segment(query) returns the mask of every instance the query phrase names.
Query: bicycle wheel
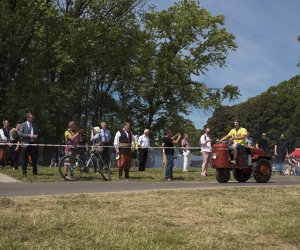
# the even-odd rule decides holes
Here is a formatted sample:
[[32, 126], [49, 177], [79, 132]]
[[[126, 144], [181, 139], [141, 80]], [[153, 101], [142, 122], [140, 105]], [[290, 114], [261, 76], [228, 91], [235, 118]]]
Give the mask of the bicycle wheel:
[[98, 160], [98, 170], [101, 175], [102, 176], [104, 180], [111, 180], [111, 174], [109, 166], [105, 163], [104, 162], [100, 157]]
[[82, 175], [83, 173], [81, 164], [75, 156], [69, 155], [71, 156], [66, 156], [62, 157], [59, 163], [58, 170], [59, 168], [59, 173], [64, 180], [69, 181], [75, 181], [79, 179]]

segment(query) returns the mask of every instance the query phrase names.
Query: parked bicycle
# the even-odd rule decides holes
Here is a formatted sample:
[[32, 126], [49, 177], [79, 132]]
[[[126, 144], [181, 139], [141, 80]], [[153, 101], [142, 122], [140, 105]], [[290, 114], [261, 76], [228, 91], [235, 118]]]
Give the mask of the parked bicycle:
[[70, 155], [65, 156], [60, 159], [58, 166], [59, 173], [64, 180], [69, 181], [74, 181], [78, 180], [82, 176], [84, 172], [89, 173], [90, 165], [92, 168], [93, 160], [96, 162], [98, 171], [104, 180], [111, 180], [111, 172], [109, 167], [101, 158], [100, 154], [96, 154], [95, 149], [93, 149], [90, 151], [84, 151], [78, 152], [78, 149], [74, 148], [73, 153]]

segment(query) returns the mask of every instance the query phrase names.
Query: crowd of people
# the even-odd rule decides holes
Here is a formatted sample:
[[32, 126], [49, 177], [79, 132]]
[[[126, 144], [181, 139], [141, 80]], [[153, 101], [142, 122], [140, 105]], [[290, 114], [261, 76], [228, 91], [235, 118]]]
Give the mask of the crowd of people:
[[[118, 172], [119, 178], [129, 178], [130, 168], [133, 166], [138, 154], [138, 171], [145, 171], [149, 148], [151, 147], [149, 134], [151, 130], [145, 129], [142, 135], [134, 134], [130, 131], [130, 124], [125, 121], [122, 127], [115, 135], [114, 140], [110, 131], [107, 127], [106, 122], [102, 122], [97, 126], [92, 128], [90, 140], [94, 148], [96, 157], [101, 157], [105, 163], [109, 165], [110, 157], [110, 146], [113, 140], [113, 145], [117, 156], [118, 164]], [[5, 143], [9, 142], [13, 145], [0, 145], [0, 164], [3, 168], [8, 161], [13, 169], [17, 170], [20, 162], [22, 167], [22, 176], [27, 177], [27, 171], [28, 161], [31, 162], [33, 175], [37, 175], [37, 163], [38, 147], [35, 145], [38, 138], [38, 130], [32, 113], [27, 113], [25, 122], [21, 124], [17, 124], [14, 128], [9, 129], [9, 120], [3, 121], [3, 126], [0, 130], [0, 142]], [[163, 166], [166, 180], [173, 180], [173, 175], [175, 147], [178, 143], [182, 150], [183, 160], [183, 172], [189, 172], [191, 147], [189, 138], [187, 133], [178, 133], [173, 136], [169, 130], [165, 130], [162, 142]], [[238, 152], [247, 147], [254, 147], [263, 149], [268, 155], [268, 142], [266, 133], [262, 133], [261, 137], [255, 144], [250, 132], [241, 126], [239, 121], [235, 120], [233, 129], [219, 141], [224, 141], [228, 140], [232, 141], [233, 163], [236, 162]], [[70, 121], [64, 135], [64, 154], [69, 155], [73, 154], [76, 147], [81, 144], [83, 145], [87, 143], [85, 131], [78, 128], [75, 121]], [[212, 149], [211, 129], [207, 127], [199, 140], [199, 144], [203, 160], [201, 168], [201, 176], [207, 176], [207, 170], [210, 160]], [[283, 174], [284, 170], [284, 164], [288, 151], [287, 143], [283, 133], [280, 138], [276, 143], [274, 149], [274, 154], [276, 158], [278, 172]], [[97, 170], [96, 163], [98, 159], [94, 158], [93, 163], [95, 173]]]

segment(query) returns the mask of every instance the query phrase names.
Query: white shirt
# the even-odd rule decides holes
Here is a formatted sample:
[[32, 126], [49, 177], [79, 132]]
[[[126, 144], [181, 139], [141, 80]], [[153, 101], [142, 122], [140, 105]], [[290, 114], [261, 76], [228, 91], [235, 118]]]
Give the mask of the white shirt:
[[[120, 131], [118, 131], [115, 136], [114, 140], [114, 144], [115, 148], [119, 148], [120, 144], [119, 139], [121, 136], [121, 135]], [[126, 134], [128, 138], [129, 136], [129, 135], [127, 131], [123, 130]]]
[[200, 137], [201, 152], [212, 152], [211, 142], [211, 138], [208, 135], [204, 134]]
[[2, 141], [3, 142], [7, 142], [8, 140], [8, 139], [5, 135], [3, 129], [0, 129], [0, 137]]
[[144, 134], [140, 136], [138, 140], [138, 145], [142, 148], [148, 148], [150, 147], [150, 143], [149, 136], [147, 136]]
[[30, 124], [27, 120], [26, 122], [29, 130], [29, 128], [31, 124], [31, 128], [30, 135], [33, 135], [33, 128], [32, 123]]

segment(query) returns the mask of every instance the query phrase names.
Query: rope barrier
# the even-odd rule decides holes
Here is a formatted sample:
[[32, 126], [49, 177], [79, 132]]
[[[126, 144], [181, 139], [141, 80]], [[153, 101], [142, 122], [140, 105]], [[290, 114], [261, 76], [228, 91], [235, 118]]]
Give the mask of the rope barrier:
[[[16, 146], [18, 145], [22, 147], [28, 146], [39, 147], [68, 147], [85, 148], [102, 147], [111, 148], [115, 148], [115, 146], [111, 146], [95, 145], [69, 145], [51, 144], [40, 144], [18, 143], [2, 142], [1, 141], [0, 146]], [[147, 149], [162, 149], [175, 148], [173, 147], [167, 147], [157, 146], [153, 146], [151, 147], [147, 147]], [[189, 150], [194, 149], [201, 149], [201, 147], [190, 147], [188, 148]], [[177, 148], [182, 148], [180, 147], [174, 147]], [[124, 148], [126, 148], [125, 146]]]

